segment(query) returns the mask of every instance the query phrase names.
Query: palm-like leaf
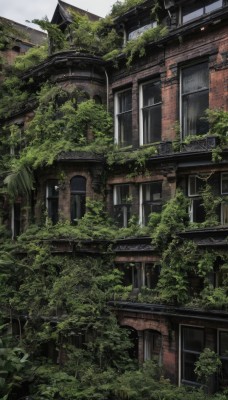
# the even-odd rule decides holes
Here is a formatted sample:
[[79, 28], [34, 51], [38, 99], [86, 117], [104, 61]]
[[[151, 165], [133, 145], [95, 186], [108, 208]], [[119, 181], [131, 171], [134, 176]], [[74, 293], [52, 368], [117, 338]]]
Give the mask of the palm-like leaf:
[[34, 177], [33, 174], [32, 170], [28, 167], [22, 167], [21, 169], [8, 175], [4, 180], [4, 182], [7, 186], [8, 190], [8, 193], [14, 198], [16, 198], [21, 195], [26, 195], [28, 198], [33, 188]]

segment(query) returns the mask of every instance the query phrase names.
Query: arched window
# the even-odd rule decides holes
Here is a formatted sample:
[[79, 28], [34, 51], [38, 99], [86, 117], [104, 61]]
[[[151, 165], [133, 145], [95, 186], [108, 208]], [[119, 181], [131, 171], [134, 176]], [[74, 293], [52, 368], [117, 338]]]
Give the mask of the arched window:
[[85, 212], [86, 192], [86, 180], [84, 177], [80, 176], [76, 176], [71, 179], [70, 188], [71, 186], [71, 223], [74, 224], [76, 223], [78, 219], [80, 219], [84, 216]]

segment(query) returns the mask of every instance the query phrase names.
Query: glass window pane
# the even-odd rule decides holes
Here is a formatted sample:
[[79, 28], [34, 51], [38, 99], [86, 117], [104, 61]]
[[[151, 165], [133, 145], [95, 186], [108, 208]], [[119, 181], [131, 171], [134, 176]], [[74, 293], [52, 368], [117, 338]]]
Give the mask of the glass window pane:
[[123, 146], [128, 146], [132, 144], [132, 113], [130, 112], [131, 113], [126, 113], [118, 116], [118, 132], [119, 138], [118, 143], [122, 145]]
[[131, 90], [127, 90], [129, 91], [125, 91], [118, 94], [118, 113], [122, 113], [128, 111], [130, 111], [132, 108], [132, 101]]
[[116, 193], [116, 197], [115, 204], [123, 204], [127, 203], [127, 202], [129, 198], [129, 185], [119, 185], [115, 187]]
[[222, 173], [222, 184], [221, 193], [224, 194], [228, 194], [228, 173], [224, 173], [223, 175]]
[[208, 132], [209, 128], [208, 122], [205, 118], [205, 111], [209, 106], [209, 102], [208, 89], [207, 91], [203, 91], [185, 96], [184, 95], [183, 102], [183, 112], [182, 110], [183, 118], [182, 122], [183, 124], [183, 132], [185, 138], [188, 135], [204, 134]]
[[86, 198], [84, 194], [75, 194], [71, 195], [71, 221], [72, 223], [76, 223], [78, 219], [80, 219], [84, 216], [85, 212], [85, 206]]
[[47, 195], [48, 199], [50, 197], [58, 197], [58, 181], [56, 180], [49, 180], [47, 183]]
[[191, 66], [192, 67], [184, 68], [182, 71], [182, 94], [190, 93], [196, 91], [203, 89], [205, 89], [209, 87], [209, 82], [208, 63], [206, 62], [199, 64]]
[[153, 182], [148, 184], [144, 184], [143, 187], [143, 202], [148, 201], [157, 201], [161, 200], [162, 196], [162, 182], [158, 181], [160, 182]]
[[197, 352], [201, 352], [203, 350], [204, 342], [204, 333], [203, 329], [194, 328], [188, 327], [183, 327], [183, 349]]
[[71, 179], [71, 192], [79, 192], [84, 193], [86, 190], [86, 179], [84, 177], [80, 176], [76, 176]]
[[213, 11], [217, 9], [222, 7], [223, 5], [223, 0], [213, 1], [215, 0], [213, 0], [206, 3], [210, 3], [205, 6], [205, 12], [208, 13]]
[[149, 108], [143, 109], [143, 143], [146, 144], [156, 142], [161, 140], [161, 105], [158, 105], [151, 108]]
[[155, 82], [157, 83], [151, 83], [144, 85], [143, 86], [143, 107], [147, 106], [151, 106], [161, 102], [161, 87], [160, 82]]
[[184, 6], [182, 9], [182, 19], [183, 23], [185, 23], [195, 18], [197, 18], [204, 14], [204, 9], [200, 1], [199, 4], [195, 4], [188, 6]]
[[182, 379], [188, 381], [192, 382], [196, 382], [197, 380], [196, 375], [194, 371], [195, 367], [195, 363], [199, 358], [199, 354], [189, 353], [184, 353], [183, 356], [182, 376]]
[[220, 338], [219, 342], [220, 346], [219, 351], [220, 356], [226, 357], [228, 360], [228, 331], [220, 331]]

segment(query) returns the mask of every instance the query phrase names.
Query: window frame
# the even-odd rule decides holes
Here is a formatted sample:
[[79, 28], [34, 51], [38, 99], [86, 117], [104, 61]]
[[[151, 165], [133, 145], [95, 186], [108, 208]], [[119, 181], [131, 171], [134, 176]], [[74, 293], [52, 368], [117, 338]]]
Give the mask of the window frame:
[[[127, 88], [122, 90], [117, 91], [114, 95], [114, 122], [115, 120], [114, 135], [115, 143], [120, 147], [124, 148], [125, 147], [132, 146], [132, 141], [131, 139], [131, 143], [125, 145], [120, 139], [119, 124], [119, 117], [125, 114], [130, 114], [131, 116], [131, 135], [132, 133], [132, 110], [133, 112], [132, 105], [132, 88], [130, 87]], [[129, 92], [131, 95], [131, 109], [125, 111], [120, 113], [119, 110], [119, 98], [118, 96], [125, 92]]]
[[[183, 378], [183, 371], [184, 357], [184, 353], [195, 354], [200, 355], [200, 354], [203, 350], [205, 346], [205, 327], [203, 326], [190, 325], [180, 324], [179, 327], [179, 369], [178, 374], [179, 386], [182, 384], [186, 384], [196, 386], [200, 384], [196, 381], [191, 381], [184, 379]], [[184, 328], [194, 329], [201, 330], [203, 334], [203, 344], [202, 349], [201, 351], [187, 350], [186, 349], [183, 353], [183, 342], [184, 344], [183, 337], [183, 332]]]
[[[202, 9], [202, 12], [198, 15], [195, 17], [190, 18], [186, 21], [184, 21], [183, 10], [184, 9], [183, 4], [180, 8], [180, 23], [183, 25], [191, 22], [207, 14], [209, 14], [216, 11], [220, 9], [225, 6], [225, 1], [223, 0], [216, 0], [212, 3], [221, 2], [222, 2], [222, 5], [213, 9], [214, 10], [208, 11], [207, 12], [207, 7], [211, 6], [210, 5], [204, 3], [208, 3], [205, 0], [203, 5], [202, 3], [202, 8], [201, 6], [198, 10]], [[186, 16], [192, 14], [194, 11], [193, 12], [186, 14]], [[197, 4], [197, 2], [193, 3], [194, 4], [192, 5]], [[195, 13], [197, 10], [196, 8]]]
[[[155, 205], [163, 207], [162, 206], [162, 200], [163, 190], [162, 185], [163, 181], [161, 180], [156, 180], [158, 181], [153, 181], [145, 182], [140, 184], [139, 193], [139, 204], [140, 208], [139, 213], [139, 224], [142, 226], [146, 226], [145, 219], [145, 212], [144, 208], [146, 204], [151, 204], [151, 206]], [[147, 185], [156, 184], [159, 183], [161, 184], [161, 195], [160, 199], [156, 200], [149, 200], [147, 201], [143, 200], [143, 186]]]
[[[184, 98], [186, 98], [191, 95], [200, 93], [207, 92], [208, 106], [209, 106], [210, 81], [209, 66], [209, 64], [208, 59], [204, 59], [194, 62], [187, 64], [185, 64], [180, 67], [180, 71], [179, 75], [180, 79], [180, 84], [179, 103], [180, 101], [179, 108], [180, 129], [181, 131], [181, 140], [184, 140], [186, 137], [191, 136], [195, 137], [194, 136], [200, 133], [196, 131], [195, 133], [191, 133], [185, 132], [184, 121]], [[201, 88], [198, 90], [194, 90], [184, 93], [183, 92], [183, 71], [195, 66], [199, 66], [203, 64], [207, 64], [208, 74], [208, 87]]]
[[220, 335], [223, 331], [224, 332], [228, 334], [228, 330], [226, 329], [218, 329], [217, 332], [217, 353], [222, 363], [224, 360], [228, 365], [228, 354], [227, 352], [227, 356], [222, 356], [220, 353], [220, 343], [221, 345]]
[[[52, 221], [53, 225], [57, 223], [59, 219], [59, 191], [58, 180], [53, 178], [54, 179], [48, 179], [46, 182], [46, 206], [47, 214], [48, 218]], [[51, 211], [53, 208], [53, 203], [56, 199], [57, 201], [57, 214], [54, 218]], [[49, 193], [50, 184], [51, 182], [53, 183], [54, 191], [57, 193], [56, 196], [50, 196]]]
[[[139, 87], [139, 138], [140, 146], [147, 145], [158, 142], [162, 140], [162, 94], [161, 81], [159, 78], [151, 80], [141, 83]], [[146, 142], [144, 139], [144, 132], [143, 115], [143, 111], [145, 110], [154, 109], [158, 108], [159, 107], [160, 112], [161, 116], [160, 121], [160, 140], [154, 140]], [[143, 88], [148, 85], [158, 85], [156, 84], [160, 85], [160, 101], [151, 105], [143, 106], [143, 102], [144, 98], [143, 93]]]
[[[82, 218], [85, 215], [86, 209], [85, 212], [80, 214], [82, 215], [78, 218], [73, 218], [73, 214], [74, 214], [72, 206], [72, 201], [73, 197], [77, 195], [81, 197], [79, 198], [83, 198], [84, 196], [84, 210], [86, 207], [86, 190], [87, 178], [82, 175], [75, 175], [71, 178], [70, 183], [70, 221], [72, 225], [77, 224], [77, 221]], [[85, 186], [85, 190], [72, 190], [72, 180], [75, 178], [83, 178]]]
[[[221, 203], [221, 224], [223, 225], [227, 225], [228, 223], [228, 203], [222, 202]], [[221, 174], [220, 181], [220, 185], [221, 191], [220, 189], [221, 196], [225, 196], [228, 195], [228, 189], [227, 191], [223, 191], [223, 176], [227, 176], [227, 182], [228, 180], [228, 172], [224, 172], [222, 173]]]
[[121, 227], [128, 227], [129, 217], [130, 219], [131, 213], [131, 204], [130, 200], [125, 202], [121, 201], [119, 204], [118, 199], [118, 194], [117, 192], [118, 188], [125, 187], [127, 186], [128, 188], [128, 198], [130, 198], [130, 184], [126, 183], [127, 184], [117, 184], [113, 186], [113, 203], [114, 213], [114, 217], [116, 217], [116, 213], [118, 208], [120, 209], [123, 219], [123, 225], [122, 223]]

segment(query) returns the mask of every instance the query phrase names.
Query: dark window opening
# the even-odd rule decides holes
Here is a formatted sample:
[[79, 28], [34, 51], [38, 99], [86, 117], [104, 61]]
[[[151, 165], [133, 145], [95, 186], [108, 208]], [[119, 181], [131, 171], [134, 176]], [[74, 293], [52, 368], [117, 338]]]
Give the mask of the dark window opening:
[[222, 366], [221, 370], [219, 374], [219, 385], [222, 387], [227, 387], [228, 385], [228, 331], [219, 331], [219, 354], [222, 364]]
[[195, 367], [195, 363], [199, 358], [200, 353], [204, 350], [204, 331], [202, 328], [188, 327], [182, 327], [181, 350], [181, 357], [182, 361], [181, 370], [181, 381], [188, 383], [197, 383], [197, 379], [196, 375], [194, 371]]
[[182, 6], [182, 23], [186, 23], [207, 13], [213, 12], [214, 11], [222, 7], [223, 5], [223, 0], [209, 0], [201, 1], [203, 0], [198, 0], [192, 3], [188, 4]]
[[56, 180], [50, 180], [47, 182], [46, 191], [46, 204], [48, 216], [54, 225], [55, 224], [58, 222], [58, 212], [59, 198], [59, 194], [58, 181]]
[[126, 227], [128, 226], [128, 222], [130, 218], [131, 213], [130, 194], [130, 186], [128, 185], [116, 185], [114, 188], [114, 216], [115, 220], [120, 227]]
[[71, 222], [72, 224], [76, 224], [78, 220], [82, 218], [83, 217], [85, 213], [86, 201], [86, 180], [84, 177], [80, 176], [76, 176], [71, 179], [70, 188], [71, 186]]
[[14, 203], [13, 207], [12, 224], [13, 222], [12, 230], [12, 234], [13, 238], [15, 238], [20, 235], [21, 231], [21, 204], [19, 203]]
[[191, 66], [182, 70], [182, 134], [184, 139], [187, 135], [206, 134], [210, 128], [208, 122], [205, 118], [205, 112], [209, 105], [209, 75], [208, 64], [209, 63], [205, 62], [200, 64]]

